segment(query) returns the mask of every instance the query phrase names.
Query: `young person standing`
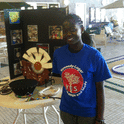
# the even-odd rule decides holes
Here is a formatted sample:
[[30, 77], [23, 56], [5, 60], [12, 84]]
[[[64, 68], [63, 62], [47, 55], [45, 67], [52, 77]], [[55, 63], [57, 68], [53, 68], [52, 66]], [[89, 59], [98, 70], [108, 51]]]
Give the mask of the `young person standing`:
[[64, 40], [66, 40], [67, 44], [68, 45], [62, 46], [62, 47], [55, 50], [53, 57], [53, 66], [52, 73], [53, 71], [53, 76], [57, 76], [60, 75], [64, 84], [62, 94], [60, 106], [60, 114], [64, 124], [104, 124], [104, 83], [103, 81], [109, 78], [111, 78], [111, 75], [107, 65], [104, 59], [99, 51], [92, 47], [84, 43], [83, 43], [81, 35], [82, 35], [82, 21], [80, 17], [74, 14], [71, 14], [67, 15], [63, 24], [63, 32]]

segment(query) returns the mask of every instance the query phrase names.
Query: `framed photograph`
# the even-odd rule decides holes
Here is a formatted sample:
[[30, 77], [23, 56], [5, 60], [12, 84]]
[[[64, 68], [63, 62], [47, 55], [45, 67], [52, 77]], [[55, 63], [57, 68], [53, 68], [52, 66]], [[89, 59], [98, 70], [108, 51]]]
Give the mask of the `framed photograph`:
[[14, 48], [14, 58], [15, 60], [19, 60], [19, 59], [21, 56], [21, 48]]
[[11, 43], [12, 45], [19, 44], [23, 43], [22, 36], [22, 30], [11, 30]]
[[62, 26], [54, 25], [56, 26], [49, 26], [49, 39], [63, 39], [63, 30]]
[[20, 22], [20, 13], [18, 12], [9, 12], [9, 23], [12, 24], [19, 24]]
[[14, 66], [14, 75], [18, 75], [22, 73], [21, 69], [20, 68], [20, 63], [18, 62], [19, 63], [15, 63]]
[[59, 48], [63, 46], [54, 46], [54, 51]]
[[28, 37], [28, 41], [31, 42], [38, 42], [38, 26], [36, 25], [27, 25]]
[[37, 43], [36, 46], [43, 49], [49, 54], [49, 44], [45, 43]]

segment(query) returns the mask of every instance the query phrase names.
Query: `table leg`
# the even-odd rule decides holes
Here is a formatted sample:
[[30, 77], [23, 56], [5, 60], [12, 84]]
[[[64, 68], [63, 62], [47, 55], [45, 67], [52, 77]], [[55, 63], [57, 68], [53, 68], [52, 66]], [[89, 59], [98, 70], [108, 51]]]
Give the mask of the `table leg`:
[[55, 111], [58, 116], [58, 124], [60, 124], [60, 115], [56, 108], [55, 109], [54, 105], [52, 105], [53, 110]]
[[16, 124], [20, 114], [23, 110], [24, 109], [17, 109], [17, 114], [15, 119], [13, 123], [14, 124]]
[[25, 115], [26, 110], [24, 108], [23, 113], [24, 124], [27, 124], [26, 117], [26, 113]]
[[[18, 119], [21, 112], [23, 113], [24, 123], [25, 124], [27, 124], [26, 119], [26, 110], [24, 109], [17, 109], [17, 114], [15, 119], [13, 123], [14, 124], [16, 124]], [[45, 124], [49, 124], [48, 121], [46, 114], [47, 110], [49, 106], [45, 107], [43, 107], [43, 115], [45, 122]], [[58, 116], [58, 124], [60, 124], [60, 115], [56, 108], [55, 109], [54, 105], [51, 105], [51, 106]], [[27, 114], [31, 114], [33, 113], [29, 113]]]
[[50, 124], [48, 122], [48, 120], [46, 116], [46, 112], [48, 108], [48, 105], [47, 107], [43, 107], [43, 116], [46, 124]]

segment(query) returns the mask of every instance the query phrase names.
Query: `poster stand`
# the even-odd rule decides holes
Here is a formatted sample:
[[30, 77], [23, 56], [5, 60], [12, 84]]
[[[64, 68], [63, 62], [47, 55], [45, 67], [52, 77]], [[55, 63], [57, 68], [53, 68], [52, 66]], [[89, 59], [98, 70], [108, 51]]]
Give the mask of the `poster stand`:
[[21, 75], [22, 75], [22, 73], [20, 69], [20, 66], [19, 61], [23, 59], [22, 56], [28, 49], [32, 47], [36, 47], [40, 46], [41, 48], [45, 48], [46, 52], [47, 50], [52, 60], [55, 48], [62, 46], [66, 44], [64, 40], [63, 39], [63, 29], [62, 24], [67, 13], [67, 9], [65, 8], [52, 8], [50, 9], [46, 9], [30, 10], [10, 9], [5, 9], [4, 12], [5, 23], [6, 33], [7, 47], [8, 51], [9, 69], [10, 75], [10, 79], [12, 79]]

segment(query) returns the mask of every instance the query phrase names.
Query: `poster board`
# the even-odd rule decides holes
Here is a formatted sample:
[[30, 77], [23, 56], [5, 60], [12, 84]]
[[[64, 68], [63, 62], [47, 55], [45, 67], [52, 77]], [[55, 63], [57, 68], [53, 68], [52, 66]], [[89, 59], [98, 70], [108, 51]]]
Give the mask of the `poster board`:
[[[10, 9], [4, 10], [4, 12], [5, 24], [7, 41], [8, 53], [9, 64], [10, 78], [12, 79], [21, 75], [22, 75], [21, 71], [19, 69], [19, 61], [23, 59], [22, 56], [28, 49], [32, 47], [37, 47], [39, 46], [46, 49], [52, 60], [55, 48], [62, 46], [66, 44], [64, 40], [63, 39], [63, 29], [62, 24], [67, 13], [66, 10], [68, 9], [64, 8], [50, 8], [52, 9], [48, 9], [28, 10]], [[51, 35], [53, 34], [52, 33], [55, 31], [56, 35], [55, 37]]]

